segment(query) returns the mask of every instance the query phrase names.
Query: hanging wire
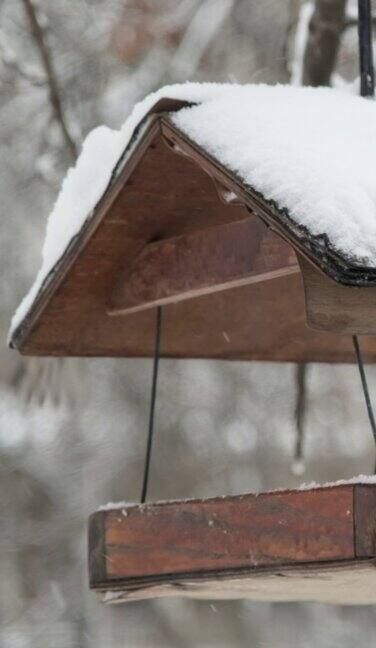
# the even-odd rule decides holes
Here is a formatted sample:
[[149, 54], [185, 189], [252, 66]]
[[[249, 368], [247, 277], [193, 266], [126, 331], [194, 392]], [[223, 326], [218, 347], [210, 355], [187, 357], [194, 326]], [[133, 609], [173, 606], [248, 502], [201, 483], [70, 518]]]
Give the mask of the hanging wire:
[[161, 322], [162, 320], [162, 307], [158, 305], [156, 315], [155, 342], [154, 351], [153, 370], [150, 405], [149, 418], [148, 433], [145, 458], [143, 481], [141, 495], [141, 503], [145, 503], [147, 496], [149, 477], [153, 437], [154, 431], [155, 409], [157, 388], [158, 372], [160, 353]]
[[[359, 49], [359, 58], [361, 85], [361, 96], [366, 97], [373, 97], [375, 89], [373, 58], [372, 35], [372, 23], [371, 4], [370, 0], [358, 0], [358, 27]], [[376, 424], [368, 388], [358, 337], [354, 334], [353, 342], [356, 358], [358, 365], [368, 415], [374, 440], [376, 445]], [[375, 465], [375, 474], [376, 472], [376, 463]]]
[[[367, 381], [365, 373], [364, 368], [358, 337], [356, 335], [352, 336], [357, 362], [362, 384], [363, 391], [372, 432], [375, 443], [376, 445], [376, 424], [373, 410], [370, 398]], [[375, 474], [376, 472], [376, 464], [375, 466]]]

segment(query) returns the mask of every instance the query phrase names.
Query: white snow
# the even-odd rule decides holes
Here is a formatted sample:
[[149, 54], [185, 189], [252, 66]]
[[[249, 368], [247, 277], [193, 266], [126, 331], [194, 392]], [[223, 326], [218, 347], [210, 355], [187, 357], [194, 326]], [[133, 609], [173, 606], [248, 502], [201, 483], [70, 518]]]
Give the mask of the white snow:
[[137, 105], [120, 130], [116, 131], [102, 126], [91, 132], [85, 141], [75, 167], [69, 170], [47, 224], [47, 232], [42, 254], [42, 266], [31, 289], [18, 308], [12, 320], [11, 334], [25, 317], [43, 285], [71, 242], [88, 218], [106, 189], [117, 161], [129, 143], [135, 128], [160, 98], [184, 99], [199, 104], [173, 114], [172, 119], [179, 128], [268, 199], [272, 199], [282, 208], [288, 209], [292, 219], [308, 228], [312, 234], [327, 233], [334, 248], [369, 265], [376, 265], [376, 109], [375, 102], [333, 89], [284, 86], [186, 83], [163, 88], [147, 97]]
[[[337, 487], [354, 484], [361, 485], [371, 485], [376, 484], [376, 475], [367, 475], [361, 474], [351, 478], [328, 482], [320, 483], [317, 482], [303, 483], [296, 487], [283, 488], [283, 487], [261, 492], [246, 493], [242, 493], [236, 496], [230, 497], [245, 497], [249, 495], [258, 495], [268, 493], [275, 493], [287, 491], [295, 491]], [[147, 510], [151, 506], [165, 504], [187, 503], [197, 501], [197, 498], [185, 498], [183, 499], [159, 500], [142, 503], [122, 501], [118, 502], [109, 502], [98, 507], [96, 511], [122, 510], [123, 517], [128, 517], [127, 508], [134, 507]], [[213, 498], [211, 497], [201, 498], [200, 501], [204, 502]], [[225, 499], [228, 495], [220, 495], [218, 498]]]
[[242, 180], [263, 194], [265, 198], [274, 200], [281, 208], [287, 208], [293, 220], [306, 227], [315, 235], [326, 233], [334, 247], [339, 251], [371, 265], [376, 264], [376, 102], [327, 88], [309, 88], [282, 86], [251, 85], [228, 88], [219, 96], [194, 107], [182, 109], [173, 116], [174, 123], [191, 138], [228, 168], [237, 173]]
[[376, 484], [376, 475], [366, 475], [362, 474], [348, 479], [344, 479], [331, 482], [318, 483], [316, 482], [304, 483], [299, 486], [297, 490], [307, 490], [319, 488], [336, 487], [345, 485], [358, 484], [362, 484], [369, 485]]
[[304, 460], [302, 459], [295, 459], [291, 464], [290, 468], [292, 475], [296, 476], [297, 477], [301, 476], [305, 473], [306, 469], [306, 464]]
[[102, 602], [104, 603], [113, 602], [115, 601], [123, 596], [124, 592], [120, 591], [113, 591], [109, 590], [105, 592], [101, 598]]
[[107, 503], [98, 507], [97, 511], [104, 511], [118, 509], [125, 509], [132, 506], [141, 506], [141, 504], [133, 502], [122, 501], [118, 502], [113, 502], [111, 501]]

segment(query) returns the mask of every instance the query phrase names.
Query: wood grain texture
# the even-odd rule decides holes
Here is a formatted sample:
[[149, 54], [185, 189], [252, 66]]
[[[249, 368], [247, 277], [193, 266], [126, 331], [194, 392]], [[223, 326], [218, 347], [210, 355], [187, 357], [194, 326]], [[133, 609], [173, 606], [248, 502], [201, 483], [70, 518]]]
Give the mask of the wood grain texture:
[[91, 518], [91, 529], [96, 528], [96, 517], [100, 517], [102, 533], [91, 533], [90, 555], [98, 556], [98, 542], [106, 555], [105, 568], [106, 580], [128, 578], [142, 578], [164, 574], [266, 567], [275, 564], [286, 564], [350, 559], [354, 558], [354, 529], [353, 510], [354, 486], [346, 486], [308, 490], [271, 492], [257, 495], [245, 495], [129, 506], [97, 513]]
[[308, 326], [321, 331], [331, 331], [340, 334], [376, 335], [376, 287], [343, 286], [337, 283], [318, 269], [310, 262], [300, 255], [298, 255], [304, 286], [307, 321]]
[[[350, 484], [309, 490], [270, 492], [262, 494], [132, 505], [96, 513], [91, 517], [89, 539], [90, 584], [92, 589], [109, 594], [107, 598], [110, 602], [169, 595], [230, 598], [250, 597], [259, 600], [330, 600], [334, 602], [351, 602], [368, 603], [376, 600], [376, 588], [371, 586], [376, 581], [375, 556], [376, 485]], [[336, 593], [336, 587], [346, 588]], [[358, 592], [352, 591], [356, 583]]]
[[376, 556], [376, 487], [372, 485], [358, 485], [354, 490], [354, 516], [355, 538], [355, 553], [358, 558], [366, 558], [372, 556]]
[[275, 564], [353, 558], [353, 488], [345, 487], [337, 490], [336, 494], [324, 490], [262, 494], [184, 503], [138, 506], [126, 510], [126, 516], [118, 511], [109, 513], [105, 519], [106, 555], [106, 570], [108, 578], [131, 577], [167, 573], [190, 572], [198, 570], [227, 569], [264, 566]]
[[[220, 198], [219, 185], [227, 190], [225, 173], [215, 168], [212, 177], [187, 155], [178, 153], [168, 145], [162, 132], [161, 119], [156, 116], [149, 123], [132, 154], [119, 170], [115, 180], [78, 237], [72, 244], [35, 304], [31, 314], [16, 333], [12, 343], [25, 355], [139, 357], [152, 355], [155, 317], [151, 310], [118, 317], [109, 316], [107, 310], [114, 287], [120, 275], [127, 272], [143, 249], [154, 240], [163, 241], [249, 218], [250, 205], [245, 204], [246, 190], [239, 191], [239, 199], [243, 204], [224, 203]], [[351, 339], [333, 333], [311, 331], [306, 328], [304, 298], [300, 276], [293, 275], [197, 297], [189, 301], [165, 305], [161, 357], [250, 360], [354, 362]], [[365, 362], [374, 362], [376, 358], [376, 339], [366, 338], [361, 342]]]
[[113, 314], [124, 314], [156, 306], [184, 300], [223, 290], [299, 272], [295, 254], [292, 248], [267, 228], [263, 222], [253, 215], [249, 218], [152, 243], [145, 246], [129, 268], [122, 275], [111, 298], [109, 311]]

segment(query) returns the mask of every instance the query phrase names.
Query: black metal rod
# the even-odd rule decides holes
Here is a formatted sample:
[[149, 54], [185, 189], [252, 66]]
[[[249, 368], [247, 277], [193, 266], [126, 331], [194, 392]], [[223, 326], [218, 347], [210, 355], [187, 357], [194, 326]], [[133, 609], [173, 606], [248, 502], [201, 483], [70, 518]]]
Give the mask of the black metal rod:
[[359, 49], [360, 78], [361, 80], [361, 96], [365, 97], [370, 96], [374, 96], [375, 86], [373, 60], [372, 37], [372, 21], [371, 4], [370, 0], [358, 0], [358, 27]]
[[[359, 344], [358, 337], [354, 334], [353, 339], [354, 348], [362, 384], [363, 391], [372, 432], [374, 439], [376, 445], [376, 424], [372, 406], [370, 398], [366, 376], [365, 374], [363, 362]], [[375, 466], [375, 473], [376, 471], [376, 464]]]
[[160, 352], [161, 322], [162, 318], [162, 307], [158, 305], [156, 316], [155, 342], [154, 351], [153, 370], [150, 405], [147, 443], [146, 450], [145, 459], [143, 480], [141, 496], [141, 503], [145, 503], [147, 496], [149, 477], [153, 437], [154, 431], [155, 409], [157, 389], [158, 372]]
[[[361, 85], [361, 96], [366, 97], [373, 97], [375, 90], [374, 70], [373, 61], [372, 28], [371, 0], [358, 0], [358, 28], [359, 50], [359, 61]], [[376, 445], [376, 424], [368, 388], [358, 337], [353, 334], [353, 342], [360, 375], [369, 419], [374, 440]], [[376, 472], [376, 462], [375, 464], [375, 474]]]

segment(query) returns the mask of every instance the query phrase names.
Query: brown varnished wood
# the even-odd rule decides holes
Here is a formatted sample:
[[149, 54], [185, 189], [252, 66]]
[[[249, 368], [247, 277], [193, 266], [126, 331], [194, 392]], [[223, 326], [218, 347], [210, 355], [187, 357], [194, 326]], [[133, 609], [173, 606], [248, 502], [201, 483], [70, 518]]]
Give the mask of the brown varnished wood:
[[[210, 295], [164, 307], [161, 357], [308, 362], [355, 362], [351, 336], [339, 336], [334, 333], [317, 332], [308, 329], [305, 323], [304, 300], [300, 276], [293, 276]], [[153, 355], [155, 331], [155, 313], [151, 310], [116, 318], [109, 317], [99, 309], [88, 313], [67, 312], [59, 309], [51, 311], [46, 309], [43, 321], [37, 326], [33, 335], [20, 349], [26, 355], [73, 356], [143, 357]], [[374, 338], [362, 338], [362, 355], [366, 362], [376, 362], [376, 346]]]
[[111, 298], [109, 310], [112, 314], [124, 314], [150, 307], [188, 299], [215, 292], [299, 272], [295, 254], [291, 247], [267, 228], [261, 220], [254, 216], [249, 218], [149, 244], [143, 248], [132, 264], [122, 275]]
[[261, 494], [127, 506], [95, 513], [91, 519], [91, 528], [95, 527], [98, 516], [103, 534], [92, 533], [89, 546], [91, 587], [102, 591], [118, 589], [130, 592], [140, 590], [147, 596], [147, 592], [166, 584], [184, 587], [185, 582], [231, 581], [236, 577], [250, 577], [259, 573], [276, 573], [283, 568], [286, 574], [297, 569], [308, 576], [311, 569], [324, 565], [328, 570], [344, 564], [355, 565], [357, 560], [375, 558], [374, 542], [376, 485], [349, 485], [308, 490], [272, 492]]
[[[105, 576], [107, 580], [150, 576], [155, 575], [201, 571], [264, 567], [273, 564], [354, 559], [353, 486], [345, 486], [334, 489], [318, 489], [303, 491], [287, 491], [229, 497], [128, 506], [95, 514], [104, 517]], [[92, 547], [90, 551], [95, 552], [96, 548]]]
[[317, 330], [331, 331], [341, 334], [351, 335], [355, 334], [362, 335], [376, 335], [376, 287], [372, 286], [368, 287], [346, 286], [340, 285], [317, 268], [300, 254], [299, 259], [304, 285], [307, 320], [307, 325]]
[[[110, 317], [107, 309], [117, 278], [130, 268], [139, 254], [148, 244], [249, 218], [249, 207], [221, 201], [221, 187], [228, 189], [225, 176], [213, 178], [189, 157], [176, 153], [162, 138], [159, 117], [154, 117], [135, 148], [78, 238], [72, 245], [35, 304], [31, 315], [18, 332], [13, 342], [25, 355], [139, 357], [153, 354], [155, 313], [146, 311], [120, 317]], [[252, 360], [353, 362], [352, 339], [332, 333], [309, 331], [306, 326], [304, 301], [300, 275], [290, 275], [258, 284], [240, 287], [165, 306], [162, 346], [162, 357], [216, 358]], [[361, 341], [365, 361], [376, 361], [376, 341], [370, 338]]]
[[355, 553], [358, 558], [366, 558], [372, 556], [376, 556], [376, 487], [373, 485], [358, 485], [354, 490], [354, 517], [355, 539]]
[[88, 557], [88, 568], [91, 582], [102, 582], [106, 577], [106, 548], [105, 543], [106, 539], [105, 530], [105, 512], [98, 512], [90, 517], [88, 535], [89, 533], [89, 545], [90, 549]]

